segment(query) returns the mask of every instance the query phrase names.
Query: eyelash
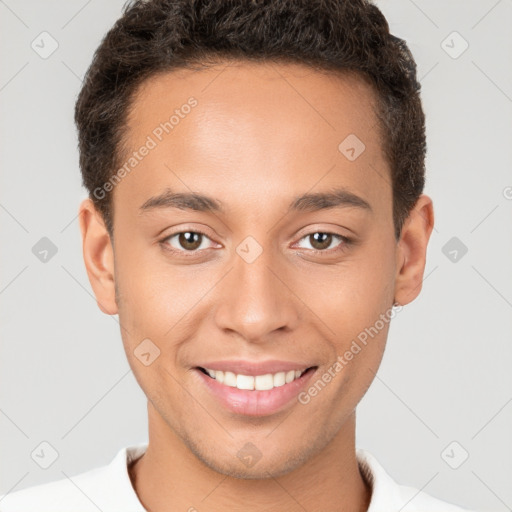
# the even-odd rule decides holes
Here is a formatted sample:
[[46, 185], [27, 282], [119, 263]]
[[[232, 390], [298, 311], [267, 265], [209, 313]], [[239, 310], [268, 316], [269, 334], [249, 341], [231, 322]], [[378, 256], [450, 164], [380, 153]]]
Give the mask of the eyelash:
[[[299, 239], [299, 242], [304, 239], [314, 234], [319, 233], [330, 235], [341, 240], [342, 243], [338, 246], [332, 249], [319, 250], [315, 249], [307, 249], [308, 252], [324, 255], [324, 254], [331, 255], [336, 252], [341, 252], [347, 249], [348, 246], [352, 244], [352, 239], [337, 233], [317, 230], [306, 234]], [[209, 239], [209, 236], [204, 232], [198, 229], [188, 230], [181, 231], [168, 235], [159, 242], [165, 250], [169, 251], [174, 254], [179, 254], [187, 258], [196, 256], [197, 254], [206, 249], [190, 251], [181, 250], [170, 247], [167, 242], [172, 238], [183, 233], [190, 233], [199, 234]]]

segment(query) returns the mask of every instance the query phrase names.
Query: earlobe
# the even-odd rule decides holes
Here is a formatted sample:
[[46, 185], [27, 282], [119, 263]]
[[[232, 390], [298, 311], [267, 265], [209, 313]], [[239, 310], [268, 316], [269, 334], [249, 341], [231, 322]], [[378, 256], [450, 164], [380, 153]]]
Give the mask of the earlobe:
[[95, 208], [92, 200], [88, 198], [82, 201], [79, 210], [79, 220], [81, 232], [85, 267], [99, 307], [102, 312], [111, 315], [117, 314], [118, 310], [115, 298], [115, 286], [114, 257], [112, 243], [101, 214]]
[[426, 261], [426, 251], [434, 223], [433, 202], [427, 195], [422, 194], [411, 211], [409, 216], [405, 221], [397, 248], [395, 288], [395, 301], [402, 305], [412, 302], [420, 293], [422, 285]]

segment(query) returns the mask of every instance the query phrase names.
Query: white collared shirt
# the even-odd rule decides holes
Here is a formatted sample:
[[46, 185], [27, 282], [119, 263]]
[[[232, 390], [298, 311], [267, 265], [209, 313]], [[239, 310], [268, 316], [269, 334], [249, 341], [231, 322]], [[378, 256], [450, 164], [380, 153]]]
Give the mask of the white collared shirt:
[[[139, 500], [130, 480], [128, 469], [130, 462], [142, 456], [147, 447], [147, 443], [121, 448], [109, 464], [66, 478], [34, 486], [0, 496], [0, 512], [146, 512]], [[397, 484], [370, 452], [359, 448], [356, 452], [358, 462], [362, 473], [372, 488], [372, 495], [368, 512], [468, 512], [465, 509], [438, 499], [414, 488]]]

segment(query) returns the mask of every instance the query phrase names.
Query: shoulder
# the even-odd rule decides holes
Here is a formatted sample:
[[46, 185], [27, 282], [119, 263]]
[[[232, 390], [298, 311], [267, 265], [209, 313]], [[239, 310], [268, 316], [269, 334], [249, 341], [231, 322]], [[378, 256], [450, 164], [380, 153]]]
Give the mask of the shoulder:
[[126, 459], [136, 453], [140, 453], [143, 447], [128, 447], [120, 450], [110, 464], [92, 469], [74, 476], [70, 476], [54, 481], [29, 487], [0, 496], [0, 512], [71, 512], [91, 512], [119, 510], [119, 504], [125, 512], [140, 512], [144, 510], [136, 498], [135, 492], [131, 486], [126, 467]]
[[41, 484], [0, 496], [0, 512], [47, 512], [63, 512], [71, 507], [78, 512], [98, 511], [99, 507], [95, 505], [93, 498], [103, 493], [101, 489], [105, 474], [106, 467], [91, 470], [72, 477]]
[[361, 472], [364, 477], [372, 487], [372, 495], [368, 512], [380, 512], [383, 510], [399, 510], [402, 512], [472, 512], [462, 507], [436, 498], [425, 492], [412, 487], [399, 484], [391, 477], [373, 455], [367, 451], [360, 448], [357, 451], [357, 458]]

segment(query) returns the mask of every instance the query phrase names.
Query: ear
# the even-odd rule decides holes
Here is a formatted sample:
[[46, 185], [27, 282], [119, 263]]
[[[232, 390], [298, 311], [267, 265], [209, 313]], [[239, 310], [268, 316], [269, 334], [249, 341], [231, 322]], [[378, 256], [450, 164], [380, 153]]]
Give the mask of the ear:
[[397, 246], [397, 272], [395, 280], [395, 301], [401, 305], [405, 305], [413, 301], [421, 291], [425, 267], [427, 246], [434, 224], [433, 201], [426, 195], [422, 193], [403, 225], [401, 236]]
[[101, 214], [97, 211], [92, 200], [88, 198], [82, 201], [79, 208], [79, 219], [82, 238], [84, 261], [88, 276], [96, 298], [98, 306], [102, 312], [111, 315], [118, 314], [118, 308], [115, 300], [114, 259], [112, 243]]

